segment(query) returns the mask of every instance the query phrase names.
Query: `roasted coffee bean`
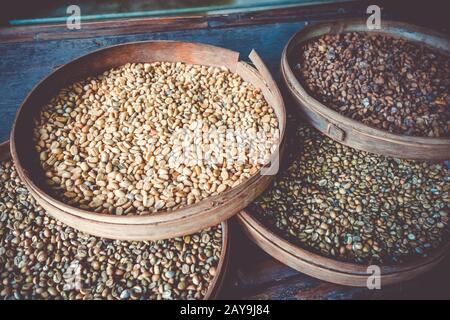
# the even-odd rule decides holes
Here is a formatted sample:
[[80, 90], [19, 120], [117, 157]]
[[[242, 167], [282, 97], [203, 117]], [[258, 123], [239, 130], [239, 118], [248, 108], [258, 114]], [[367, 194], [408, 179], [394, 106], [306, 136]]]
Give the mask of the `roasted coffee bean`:
[[340, 113], [373, 127], [395, 133], [416, 136], [439, 137], [450, 137], [450, 110], [449, 101], [450, 73], [449, 56], [437, 50], [403, 39], [385, 35], [365, 33], [348, 33], [335, 35], [327, 35], [312, 40], [301, 47], [295, 72], [300, 81], [313, 96], [327, 106]]

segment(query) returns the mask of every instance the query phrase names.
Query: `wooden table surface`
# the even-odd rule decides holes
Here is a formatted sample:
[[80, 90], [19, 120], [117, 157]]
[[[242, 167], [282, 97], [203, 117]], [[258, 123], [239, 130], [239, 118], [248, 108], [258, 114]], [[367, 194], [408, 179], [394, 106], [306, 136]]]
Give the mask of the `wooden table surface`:
[[[0, 141], [7, 140], [16, 110], [31, 88], [58, 66], [86, 53], [106, 46], [133, 41], [161, 39], [202, 42], [229, 48], [241, 53], [241, 59], [245, 60], [252, 49], [256, 49], [267, 64], [276, 79], [279, 79], [279, 63], [282, 50], [290, 37], [299, 29], [310, 23], [331, 19], [351, 17], [366, 17], [366, 5], [377, 3], [383, 8], [382, 18], [401, 20], [424, 25], [447, 32], [445, 13], [436, 12], [432, 20], [423, 18], [426, 14], [420, 14], [421, 10], [405, 11], [405, 4], [393, 4], [387, 1], [361, 1], [363, 2], [307, 7], [302, 7], [238, 14], [213, 16], [149, 18], [82, 23], [82, 30], [74, 31], [67, 30], [64, 25], [46, 25], [34, 27], [4, 27], [0, 29]], [[376, 290], [340, 286], [315, 279], [293, 270], [268, 256], [248, 240], [242, 233], [238, 224], [232, 220], [230, 258], [228, 271], [220, 297], [226, 299], [340, 299], [363, 298], [443, 298], [450, 299], [450, 260], [445, 261], [431, 272], [413, 281]], [[434, 8], [427, 0], [427, 9]]]

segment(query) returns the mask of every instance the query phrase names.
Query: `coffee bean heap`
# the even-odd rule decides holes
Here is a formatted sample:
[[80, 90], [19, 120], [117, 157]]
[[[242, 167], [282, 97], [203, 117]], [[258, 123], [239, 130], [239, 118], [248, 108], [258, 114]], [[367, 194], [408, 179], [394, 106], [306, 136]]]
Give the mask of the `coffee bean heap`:
[[345, 261], [364, 263], [396, 264], [417, 256], [424, 257], [448, 239], [449, 185], [450, 180], [449, 169], [442, 164], [394, 159], [355, 150], [339, 144], [308, 127], [299, 127], [295, 141], [299, 149], [297, 154], [292, 155], [293, 160], [286, 170], [282, 172], [271, 187], [252, 205], [251, 209], [261, 221], [283, 237], [301, 246], [322, 254]]
[[369, 126], [395, 133], [413, 136], [442, 137], [450, 137], [450, 110], [449, 101], [450, 73], [449, 56], [443, 53], [407, 40], [384, 35], [373, 35], [366, 33], [347, 33], [343, 34], [322, 36], [307, 43], [300, 50], [296, 72], [300, 81], [315, 98], [339, 113], [359, 121]]
[[238, 185], [252, 176], [268, 161], [277, 144], [279, 134], [278, 121], [273, 109], [267, 103], [261, 91], [228, 69], [180, 63], [156, 62], [151, 64], [131, 63], [106, 71], [100, 75], [83, 80], [63, 89], [43, 109], [35, 123], [34, 136], [41, 166], [45, 173], [47, 183], [57, 196], [69, 204], [86, 210], [119, 215], [129, 215], [176, 209], [199, 202], [205, 198], [222, 193]]
[[130, 299], [134, 300], [155, 299], [203, 299], [215, 276], [222, 248], [222, 231], [220, 226], [216, 227], [188, 236], [159, 241], [129, 241], [109, 240], [85, 234], [63, 224], [47, 215], [31, 196], [20, 180], [11, 161], [0, 162], [0, 299]]

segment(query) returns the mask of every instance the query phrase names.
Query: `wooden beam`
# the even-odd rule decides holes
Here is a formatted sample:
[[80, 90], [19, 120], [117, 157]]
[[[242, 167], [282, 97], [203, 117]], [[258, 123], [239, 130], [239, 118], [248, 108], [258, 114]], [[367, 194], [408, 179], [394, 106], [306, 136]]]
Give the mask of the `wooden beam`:
[[81, 30], [68, 30], [65, 24], [50, 24], [4, 27], [0, 27], [0, 43], [68, 39], [74, 39], [114, 35], [133, 34], [153, 32], [213, 28], [218, 28], [276, 23], [285, 23], [295, 21], [339, 16], [344, 17], [352, 14], [364, 12], [367, 7], [367, 1], [291, 7], [286, 8], [251, 12], [203, 16], [174, 16], [108, 20], [83, 22]]

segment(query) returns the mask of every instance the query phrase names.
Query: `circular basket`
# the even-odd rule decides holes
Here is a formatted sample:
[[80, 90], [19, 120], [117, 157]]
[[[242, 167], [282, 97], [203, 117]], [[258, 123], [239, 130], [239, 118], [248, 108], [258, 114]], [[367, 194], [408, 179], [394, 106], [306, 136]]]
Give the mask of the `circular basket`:
[[[221, 253], [217, 267], [216, 271], [216, 275], [213, 279], [204, 297], [204, 300], [208, 300], [217, 298], [223, 284], [224, 278], [225, 278], [228, 266], [229, 240], [229, 230], [228, 221], [221, 222], [222, 234], [222, 248]], [[10, 151], [10, 146], [9, 141], [5, 141], [7, 142], [0, 143], [0, 161], [7, 160], [11, 158]], [[50, 210], [54, 210], [51, 205], [45, 202], [42, 198], [38, 200], [39, 196], [33, 192], [29, 190], [30, 193], [46, 211], [48, 214]], [[43, 205], [40, 203], [46, 203]], [[64, 221], [61, 222], [65, 223]]]
[[[366, 265], [344, 262], [323, 256], [295, 245], [279, 236], [260, 222], [248, 211], [243, 210], [237, 216], [239, 222], [247, 236], [257, 245], [263, 250], [276, 259], [292, 268], [315, 278], [334, 283], [347, 286], [366, 287], [370, 276], [374, 274], [368, 269], [369, 265]], [[450, 251], [450, 241], [438, 249], [433, 251], [428, 257], [419, 259], [413, 262], [404, 263], [396, 265], [384, 265], [380, 266], [380, 282], [382, 286], [403, 282], [414, 278], [430, 270], [445, 258]]]
[[239, 60], [239, 53], [214, 46], [195, 43], [168, 41], [146, 41], [122, 44], [95, 51], [72, 61], [57, 69], [44, 79], [28, 94], [17, 113], [11, 133], [11, 153], [19, 175], [43, 207], [51, 205], [48, 209], [49, 213], [70, 226], [90, 234], [108, 238], [126, 240], [155, 240], [175, 237], [193, 233], [224, 221], [250, 204], [272, 181], [274, 175], [263, 175], [260, 170], [254, 175], [239, 185], [221, 194], [207, 198], [197, 203], [175, 210], [146, 214], [123, 216], [97, 213], [67, 205], [54, 197], [45, 182], [44, 173], [39, 163], [38, 155], [34, 150], [32, 132], [33, 120], [39, 113], [41, 109], [60, 89], [74, 82], [130, 62], [154, 62], [158, 61], [179, 62], [219, 67], [224, 66], [261, 90], [268, 104], [273, 108], [278, 119], [280, 134], [280, 142], [271, 159], [271, 163], [276, 163], [283, 143], [286, 119], [284, 104], [279, 90], [266, 67], [254, 50], [249, 57], [257, 69]]
[[308, 26], [295, 34], [286, 45], [282, 54], [281, 63], [281, 74], [286, 90], [290, 93], [297, 108], [305, 120], [326, 135], [338, 142], [357, 149], [393, 157], [410, 159], [433, 160], [443, 160], [450, 159], [450, 138], [417, 137], [391, 133], [365, 125], [360, 122], [340, 114], [313, 98], [305, 89], [294, 74], [292, 66], [294, 61], [293, 54], [299, 49], [301, 45], [312, 39], [328, 34], [338, 34], [352, 32], [366, 32], [379, 33], [396, 37], [401, 37], [420, 44], [430, 46], [450, 55], [450, 43], [447, 37], [420, 27], [398, 22], [382, 21], [382, 29], [369, 31], [366, 25], [366, 21], [358, 20], [347, 20], [331, 22]]

